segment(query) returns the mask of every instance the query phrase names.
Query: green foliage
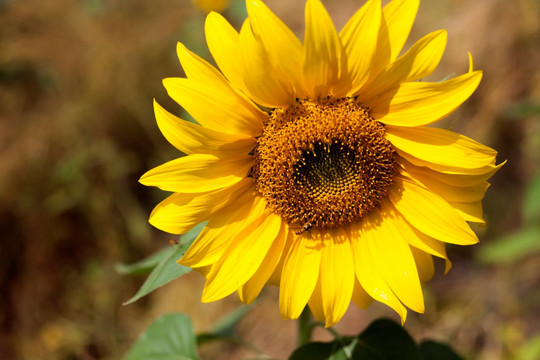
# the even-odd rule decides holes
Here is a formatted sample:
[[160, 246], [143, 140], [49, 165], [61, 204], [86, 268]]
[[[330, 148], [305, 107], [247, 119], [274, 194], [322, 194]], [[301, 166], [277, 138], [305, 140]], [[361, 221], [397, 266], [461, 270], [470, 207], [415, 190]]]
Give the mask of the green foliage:
[[196, 226], [187, 233], [181, 236], [180, 240], [180, 244], [173, 246], [170, 250], [161, 252], [137, 263], [123, 267], [128, 267], [134, 272], [138, 271], [153, 264], [156, 264], [152, 271], [137, 293], [131, 299], [124, 303], [125, 306], [134, 302], [158, 288], [175, 279], [191, 271], [191, 268], [178, 264], [177, 260], [181, 258], [207, 223], [201, 223]]
[[421, 343], [420, 346], [421, 360], [429, 360], [431, 359], [435, 360], [463, 360], [463, 358], [458, 355], [447, 345], [435, 342], [430, 340], [426, 340]]
[[388, 319], [382, 319], [372, 323], [364, 332], [359, 335], [359, 346], [355, 347], [354, 356], [358, 359], [362, 358], [383, 359], [392, 359], [399, 358], [403, 360], [409, 360], [418, 359], [418, 350], [413, 340], [403, 327]]
[[535, 360], [540, 359], [540, 334], [538, 334], [528, 341], [523, 347], [516, 358], [516, 359], [521, 360]]
[[168, 314], [159, 318], [150, 325], [145, 332], [142, 333], [125, 358], [125, 360], [194, 360], [199, 359], [197, 354], [195, 336], [190, 319], [185, 315], [177, 313], [175, 314]]
[[385, 319], [380, 319], [375, 321], [364, 331], [355, 337], [340, 338], [332, 342], [313, 342], [302, 346], [293, 352], [289, 360], [384, 360], [462, 360], [462, 358], [455, 354], [448, 346], [431, 341], [425, 341], [418, 347], [403, 327], [391, 320]]
[[245, 1], [241, 0], [232, 0], [230, 3], [229, 9], [230, 19], [234, 24], [242, 24], [242, 22], [248, 17]]
[[132, 264], [126, 264], [122, 263], [116, 264], [115, 268], [118, 273], [122, 275], [143, 275], [148, 274], [162, 262], [166, 258], [170, 257], [171, 254], [174, 253], [175, 249], [174, 247], [168, 247], [144, 259]]
[[240, 307], [231, 313], [226, 316], [217, 323], [212, 332], [208, 333], [204, 333], [198, 334], [197, 339], [198, 345], [214, 340], [225, 340], [238, 341], [235, 331], [236, 326], [241, 319], [252, 309], [252, 305]]
[[206, 343], [214, 341], [225, 341], [237, 344], [249, 350], [263, 358], [267, 358], [268, 357], [251, 344], [238, 337], [236, 333], [236, 327], [239, 322], [253, 307], [254, 303], [249, 305], [240, 307], [223, 318], [219, 320], [212, 331], [203, 333], [197, 334], [197, 344], [200, 346]]
[[221, 340], [230, 341], [241, 345], [261, 355], [263, 355], [251, 345], [238, 338], [235, 332], [235, 328], [239, 321], [251, 310], [252, 306], [243, 306], [229, 314], [219, 321], [212, 332], [195, 335], [190, 319], [185, 315], [177, 313], [165, 315], [154, 322], [148, 328], [139, 338], [133, 346], [124, 360], [153, 360], [155, 359], [176, 360], [199, 359], [196, 352], [196, 347], [210, 341]]
[[331, 359], [334, 360], [342, 360], [351, 359], [352, 354], [358, 342], [356, 338], [349, 338], [328, 343], [316, 342], [309, 343], [302, 346], [293, 353], [289, 359], [294, 360], [308, 359], [317, 360]]
[[522, 206], [522, 210], [524, 221], [524, 226], [516, 232], [495, 239], [481, 248], [478, 256], [481, 261], [488, 263], [505, 263], [514, 261], [534, 252], [540, 252], [540, 174], [539, 172], [527, 186], [524, 191], [524, 198]]
[[[430, 340], [422, 342], [418, 347], [403, 327], [391, 320], [385, 319], [380, 319], [375, 321], [365, 330], [356, 337], [337, 337], [335, 341], [329, 342], [312, 342], [301, 346], [290, 356], [289, 360], [441, 360], [464, 360], [448, 346]], [[235, 337], [234, 329], [237, 324], [250, 309], [250, 307], [242, 307], [219, 322], [215, 329], [212, 333], [199, 334], [196, 341], [191, 322], [187, 316], [180, 314], [168, 314], [155, 321], [139, 338], [129, 352], [125, 360], [152, 360], [156, 359], [175, 360], [198, 359], [196, 346], [211, 340], [224, 340], [236, 342], [250, 349], [264, 358], [266, 356], [250, 345]]]
[[528, 116], [536, 116], [540, 114], [540, 104], [536, 102], [528, 100], [516, 102], [507, 107], [503, 113], [505, 117], [513, 119], [517, 119], [522, 118]]
[[176, 261], [187, 251], [189, 244], [175, 245], [172, 252], [167, 257], [163, 258], [150, 274], [139, 290], [131, 299], [124, 303], [125, 306], [134, 302], [158, 288], [175, 279], [191, 271], [191, 268], [180, 265]]
[[540, 224], [540, 171], [528, 185], [525, 189], [524, 194], [523, 208], [522, 209], [525, 223], [528, 224], [535, 223]]
[[505, 263], [514, 261], [534, 252], [540, 251], [540, 226], [538, 225], [522, 228], [516, 232], [509, 235], [498, 238], [487, 244], [480, 249], [478, 257], [482, 261], [486, 263]]

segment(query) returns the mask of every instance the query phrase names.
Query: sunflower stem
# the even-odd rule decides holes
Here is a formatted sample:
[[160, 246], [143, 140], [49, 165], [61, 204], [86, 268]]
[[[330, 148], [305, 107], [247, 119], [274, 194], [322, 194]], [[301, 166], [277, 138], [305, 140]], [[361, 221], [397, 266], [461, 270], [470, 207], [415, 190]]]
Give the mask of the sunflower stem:
[[[332, 328], [330, 327], [326, 328], [325, 328], [328, 332], [332, 334], [336, 340], [341, 341], [342, 339], [341, 335]], [[323, 325], [324, 327], [324, 324]]]
[[301, 346], [307, 343], [311, 340], [311, 335], [314, 328], [312, 324], [313, 320], [310, 309], [306, 306], [302, 312], [298, 319], [298, 346]]

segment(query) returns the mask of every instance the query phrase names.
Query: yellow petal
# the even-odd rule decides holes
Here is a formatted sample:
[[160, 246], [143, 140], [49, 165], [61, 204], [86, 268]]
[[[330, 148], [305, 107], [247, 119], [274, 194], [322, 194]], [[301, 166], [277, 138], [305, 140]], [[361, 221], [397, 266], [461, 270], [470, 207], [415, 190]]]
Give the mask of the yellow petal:
[[413, 81], [430, 75], [435, 70], [439, 63], [445, 50], [447, 39], [447, 34], [446, 30], [437, 30], [425, 36], [412, 46], [403, 56], [396, 60], [390, 70], [407, 74], [402, 81]]
[[397, 148], [400, 155], [405, 153], [423, 161], [437, 165], [441, 167], [455, 168], [479, 171], [494, 164], [497, 153], [496, 151], [465, 136], [448, 130], [436, 128], [422, 127], [407, 128], [391, 126], [386, 126], [386, 138]]
[[256, 143], [255, 137], [237, 134], [229, 134], [210, 129], [179, 118], [171, 114], [163, 108], [154, 100], [154, 110], [158, 126], [165, 138], [174, 146], [179, 150], [186, 154], [203, 153], [221, 154], [225, 153], [240, 154], [247, 154], [252, 151]]
[[253, 156], [248, 156], [222, 159], [210, 154], [195, 154], [175, 159], [150, 170], [141, 177], [139, 181], [144, 185], [149, 186], [155, 186], [166, 191], [185, 193], [200, 193], [224, 188], [235, 184], [239, 182], [247, 176], [253, 164]]
[[424, 312], [424, 307], [423, 296], [417, 269], [407, 240], [399, 230], [400, 230], [396, 223], [396, 219], [395, 211], [391, 209], [391, 204], [383, 207], [382, 214], [377, 211], [373, 211], [367, 216], [367, 220], [364, 223], [364, 239], [368, 246], [370, 254], [379, 272], [393, 292], [404, 305], [415, 311], [420, 313]]
[[417, 230], [404, 219], [399, 213], [395, 215], [394, 222], [397, 227], [399, 232], [408, 242], [411, 246], [422, 251], [445, 260], [445, 274], [449, 271], [452, 265], [447, 256], [445, 244], [426, 235]]
[[[361, 286], [373, 299], [383, 303], [396, 311], [400, 315], [402, 324], [406, 321], [407, 310], [392, 291], [379, 272], [378, 267], [374, 262], [368, 244], [368, 239], [373, 236], [372, 231], [365, 228], [366, 219], [360, 222], [351, 226], [352, 231], [351, 248], [353, 253], [355, 268], [355, 272], [357, 279]], [[378, 239], [370, 239], [374, 241]]]
[[490, 185], [486, 180], [472, 186], [461, 186], [459, 187], [450, 185], [444, 182], [440, 181], [435, 177], [433, 177], [424, 172], [418, 171], [420, 172], [410, 173], [407, 177], [411, 178], [421, 183], [431, 191], [435, 193], [448, 202], [474, 202], [482, 200], [486, 191]]
[[159, 229], [174, 234], [182, 234], [186, 232], [195, 225], [203, 221], [208, 220], [211, 215], [220, 209], [233, 203], [237, 200], [239, 196], [255, 186], [252, 178], [246, 178], [230, 187], [200, 194], [198, 193], [193, 194], [177, 193], [170, 196], [155, 207], [150, 216], [149, 223]]
[[495, 159], [492, 164], [483, 166], [479, 168], [452, 167], [423, 160], [410, 155], [404, 151], [397, 149], [397, 151], [400, 156], [400, 161], [406, 161], [411, 164], [420, 168], [424, 171], [431, 171], [436, 174], [435, 176], [443, 181], [451, 182], [452, 184], [461, 182], [462, 186], [470, 186], [489, 179], [493, 174], [499, 170], [506, 161], [498, 165], [495, 165]]
[[354, 263], [351, 251], [349, 236], [341, 228], [325, 233], [324, 245], [321, 249], [321, 262], [320, 273], [322, 300], [323, 309], [326, 321], [325, 327], [330, 327], [337, 323], [343, 316], [347, 310], [350, 303], [353, 291], [355, 278], [354, 273]]
[[414, 82], [403, 83], [397, 87], [391, 88], [374, 99], [369, 105], [371, 115], [376, 119], [384, 124], [391, 125], [412, 127], [431, 124], [447, 116], [463, 103], [476, 89], [482, 77], [482, 71], [474, 71], [446, 81], [436, 83]]
[[479, 200], [478, 202], [467, 203], [453, 202], [448, 202], [465, 221], [478, 223], [481, 225], [485, 225], [486, 223], [483, 217], [483, 211], [482, 204]]
[[254, 34], [259, 38], [262, 45], [266, 51], [272, 58], [272, 63], [276, 66], [281, 68], [294, 89], [295, 97], [302, 98], [306, 98], [302, 77], [303, 48], [301, 42], [287, 26], [260, 0], [248, 0], [246, 3], [249, 20]]
[[379, 88], [371, 87], [376, 76], [392, 62], [393, 62], [401, 50], [407, 38], [415, 18], [419, 3], [417, 0], [395, 0], [387, 4], [383, 9], [376, 44], [376, 48], [374, 49], [373, 56], [369, 70], [369, 77], [362, 87], [355, 90], [349, 94], [357, 97], [363, 101], [369, 99], [383, 91]]
[[355, 282], [352, 297], [353, 302], [360, 308], [365, 310], [366, 309], [370, 306], [373, 301], [373, 298], [369, 296], [369, 294], [365, 291], [356, 278], [355, 277]]
[[287, 255], [284, 262], [280, 284], [279, 304], [282, 317], [286, 319], [297, 319], [306, 305], [312, 294], [318, 279], [321, 257], [321, 245], [318, 241], [313, 240], [306, 236], [296, 236], [292, 246]]
[[[390, 61], [396, 59], [404, 45], [408, 37], [416, 16], [419, 5], [419, 0], [393, 0], [384, 7], [383, 10], [384, 21], [387, 29], [390, 52]], [[386, 40], [380, 39], [381, 42]], [[381, 44], [382, 47], [385, 44]]]
[[370, 74], [375, 71], [374, 67], [384, 67], [386, 63], [380, 65], [380, 59], [376, 59], [379, 34], [382, 17], [381, 4], [380, 0], [370, 0], [356, 12], [343, 28], [339, 34], [347, 57], [348, 65], [348, 72], [352, 82], [352, 86], [346, 95], [350, 96], [356, 93], [366, 82]]
[[281, 259], [287, 236], [287, 229], [285, 225], [281, 223], [281, 228], [276, 238], [272, 244], [261, 264], [254, 274], [239, 290], [239, 295], [242, 302], [248, 304], [255, 300], [270, 277], [275, 270]]
[[206, 18], [205, 27], [206, 41], [211, 54], [222, 72], [231, 83], [236, 87], [240, 89], [245, 89], [243, 78], [242, 68], [239, 64], [239, 47], [238, 43], [239, 35], [237, 31], [231, 26], [223, 16], [212, 11]]
[[346, 62], [346, 58], [338, 35], [331, 19], [320, 0], [307, 0], [305, 10], [305, 18], [306, 24], [304, 46], [305, 51], [304, 56], [304, 78], [309, 96], [314, 98], [323, 95], [328, 95], [330, 89], [337, 85], [342, 69], [345, 70]]
[[229, 295], [237, 290], [249, 280], [260, 266], [279, 233], [281, 226], [281, 217], [273, 213], [265, 212], [266, 201], [262, 197], [258, 197], [253, 210], [246, 219], [242, 230], [234, 237], [230, 239], [230, 243], [220, 259], [212, 268], [207, 278], [202, 297], [202, 302], [209, 302], [217, 300]]
[[224, 252], [230, 244], [230, 239], [236, 236], [244, 228], [247, 218], [252, 215], [258, 193], [251, 187], [252, 191], [248, 191], [240, 196], [234, 203], [215, 212], [212, 216], [207, 224], [183, 256], [178, 262], [183, 265], [195, 268], [204, 267], [214, 264], [222, 257]]
[[385, 70], [381, 72], [371, 81], [367, 87], [370, 96], [374, 96], [383, 92], [404, 82], [416, 80], [429, 75], [433, 72], [439, 63], [445, 48], [447, 36], [445, 30], [440, 30], [425, 36], [414, 45], [402, 56], [394, 62], [389, 65]]
[[[402, 168], [408, 173], [415, 177], [421, 178], [420, 177], [424, 176], [436, 179], [439, 182], [455, 187], [474, 187], [485, 182], [501, 167], [506, 163], [504, 162], [496, 166], [494, 164], [488, 168], [486, 173], [481, 173], [477, 175], [469, 174], [461, 174], [441, 172], [422, 165], [429, 165], [429, 163], [410, 157], [414, 161], [420, 163], [421, 165], [414, 165], [403, 157], [399, 157], [399, 162]], [[443, 171], [448, 171], [448, 169], [441, 166], [438, 167]]]
[[221, 73], [216, 68], [200, 57], [186, 48], [180, 41], [177, 45], [177, 55], [187, 78], [192, 80], [204, 82], [207, 81], [212, 82], [216, 86], [221, 85], [225, 87], [229, 87], [227, 81]]
[[251, 136], [259, 136], [262, 130], [262, 121], [268, 116], [246, 100], [231, 88], [226, 88], [218, 82], [204, 82], [196, 81], [184, 78], [167, 78], [162, 81], [170, 97], [172, 98], [194, 117], [197, 122], [203, 126], [221, 132], [235, 134], [241, 134]]
[[293, 241], [296, 237], [295, 231], [292, 231], [286, 223], [283, 224], [286, 229], [286, 238], [282, 256], [274, 271], [268, 280], [266, 285], [275, 286], [279, 286], [283, 267], [285, 261], [286, 255], [289, 251], [292, 246]]
[[178, 56], [182, 66], [188, 78], [197, 82], [211, 84], [212, 88], [220, 87], [221, 91], [230, 92], [235, 94], [239, 103], [246, 107], [259, 118], [263, 120], [266, 116], [252, 101], [241, 92], [232, 87], [225, 77], [213, 66], [206, 61], [187, 49], [184, 45], [178, 42], [177, 50]]
[[249, 21], [245, 23], [240, 32], [239, 43], [240, 59], [243, 69], [243, 79], [247, 93], [256, 103], [270, 108], [279, 107], [284, 107], [294, 103], [295, 99], [294, 90], [288, 80], [286, 75], [280, 68], [273, 65], [271, 59], [271, 55], [263, 46], [258, 38], [254, 35], [251, 27]]
[[202, 267], [193, 267], [192, 269], [198, 272], [203, 276], [206, 278], [211, 269], [212, 266], [210, 265]]
[[389, 190], [389, 197], [395, 207], [398, 211], [410, 224], [423, 233], [440, 241], [462, 245], [469, 245], [477, 243], [478, 239], [467, 223], [463, 220], [449, 204], [438, 196], [421, 186], [409, 180], [397, 176], [394, 180], [394, 184]]
[[389, 212], [393, 212], [394, 216], [394, 225], [397, 227], [398, 231], [402, 236], [411, 246], [437, 257], [444, 259], [446, 264], [445, 274], [451, 267], [451, 263], [447, 257], [445, 244], [426, 235], [416, 229], [404, 219], [402, 215], [394, 211], [388, 202], [383, 202], [382, 207], [383, 211]]
[[433, 277], [435, 269], [434, 270], [434, 265], [432, 256], [424, 252], [413, 247], [411, 249], [418, 272], [420, 279], [421, 283], [425, 283], [429, 281]]
[[309, 298], [308, 305], [314, 317], [317, 321], [324, 322], [325, 320], [325, 316], [323, 308], [322, 296], [321, 285], [321, 281], [320, 277], [319, 277], [310, 299]]

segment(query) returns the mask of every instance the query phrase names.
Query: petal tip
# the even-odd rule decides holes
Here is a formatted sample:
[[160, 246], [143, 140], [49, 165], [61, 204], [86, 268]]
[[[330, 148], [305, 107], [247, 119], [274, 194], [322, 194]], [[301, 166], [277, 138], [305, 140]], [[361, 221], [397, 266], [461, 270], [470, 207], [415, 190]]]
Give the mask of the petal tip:
[[146, 186], [151, 186], [150, 182], [148, 182], [148, 178], [151, 176], [147, 173], [149, 172], [147, 172], [143, 174], [138, 180], [139, 183]]
[[473, 60], [471, 52], [468, 52], [469, 64], [469, 68], [468, 72], [472, 72], [473, 70]]

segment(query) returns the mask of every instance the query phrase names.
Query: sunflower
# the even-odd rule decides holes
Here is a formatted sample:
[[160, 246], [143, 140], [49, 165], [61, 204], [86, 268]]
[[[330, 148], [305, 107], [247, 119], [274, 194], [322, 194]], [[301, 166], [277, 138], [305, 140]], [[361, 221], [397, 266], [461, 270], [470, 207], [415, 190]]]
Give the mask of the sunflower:
[[305, 9], [305, 32], [303, 44], [261, 0], [247, 0], [248, 17], [238, 32], [218, 13], [209, 13], [205, 24], [206, 42], [220, 71], [179, 43], [176, 51], [187, 78], [168, 78], [163, 81], [168, 94], [199, 123], [179, 119], [154, 102], [157, 124], [167, 140], [185, 155], [146, 172], [140, 183], [174, 193], [153, 209], [149, 223], [168, 233], [181, 234], [203, 221], [209, 221], [179, 262], [201, 272], [206, 278], [202, 302], [219, 300], [237, 291], [242, 302], [252, 303], [265, 285], [280, 285], [279, 306], [283, 318], [295, 319], [308, 304], [315, 318], [331, 326], [341, 320], [351, 301], [363, 309], [375, 300], [392, 307], [405, 322], [407, 308], [420, 313], [425, 310], [421, 285], [434, 274], [433, 256], [444, 259], [447, 272], [451, 265], [445, 251], [445, 243], [469, 245], [479, 241], [467, 222], [484, 223], [481, 201], [489, 185], [487, 179], [497, 171], [496, 151], [467, 137], [445, 129], [426, 127], [450, 114], [476, 90], [483, 72], [474, 70], [470, 56], [468, 73], [440, 82], [418, 81], [435, 71], [447, 43], [444, 29], [427, 34], [399, 57], [419, 7], [418, 0], [393, 0], [382, 8], [380, 0], [370, 0], [354, 14], [338, 34], [320, 0], [308, 0]]

